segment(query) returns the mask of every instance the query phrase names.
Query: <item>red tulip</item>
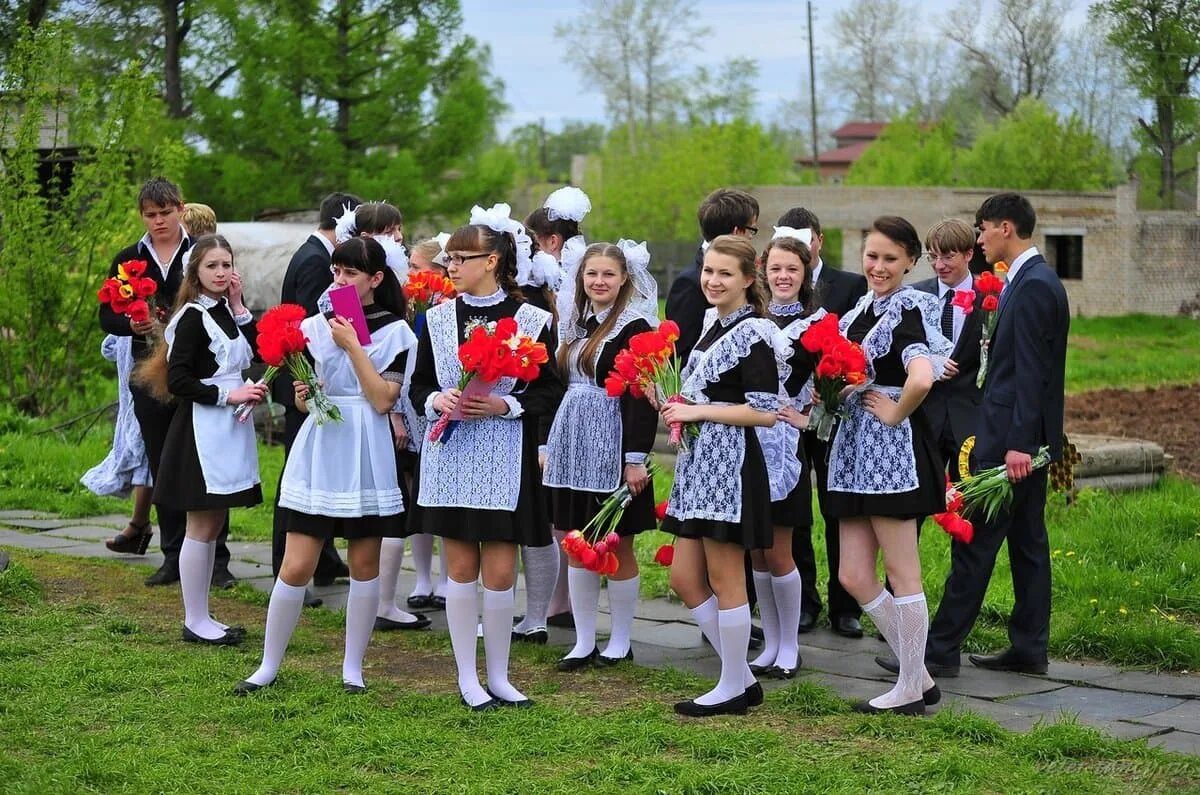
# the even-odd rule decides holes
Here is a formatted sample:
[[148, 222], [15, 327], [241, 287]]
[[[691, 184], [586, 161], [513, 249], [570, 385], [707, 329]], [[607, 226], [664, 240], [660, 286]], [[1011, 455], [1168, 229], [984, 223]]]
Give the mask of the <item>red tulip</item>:
[[654, 558], [655, 562], [663, 566], [669, 567], [672, 565], [674, 556], [674, 546], [671, 544], [664, 544], [657, 549]]
[[661, 522], [667, 517], [668, 500], [663, 500], [655, 506], [655, 514], [658, 521]]
[[998, 310], [999, 298], [995, 295], [986, 295], [982, 302], [982, 307], [984, 311], [992, 312]]

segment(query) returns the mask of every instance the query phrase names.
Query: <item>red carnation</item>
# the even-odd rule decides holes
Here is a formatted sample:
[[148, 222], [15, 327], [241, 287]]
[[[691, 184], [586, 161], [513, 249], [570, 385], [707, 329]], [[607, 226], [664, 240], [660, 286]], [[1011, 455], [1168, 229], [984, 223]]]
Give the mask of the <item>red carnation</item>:
[[974, 290], [956, 290], [951, 301], [952, 304], [962, 310], [963, 313], [968, 315], [973, 311], [976, 295]]

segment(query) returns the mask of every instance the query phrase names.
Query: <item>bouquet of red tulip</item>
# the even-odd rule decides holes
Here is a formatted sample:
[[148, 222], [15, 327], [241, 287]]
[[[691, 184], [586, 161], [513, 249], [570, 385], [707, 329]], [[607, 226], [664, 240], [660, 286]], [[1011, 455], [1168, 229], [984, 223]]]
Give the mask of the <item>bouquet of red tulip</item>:
[[[607, 576], [617, 573], [618, 565], [615, 551], [621, 537], [614, 531], [620, 522], [626, 508], [634, 498], [627, 484], [623, 484], [605, 499], [597, 513], [582, 530], [573, 530], [566, 535], [561, 543], [566, 554], [581, 563], [588, 570]], [[653, 488], [653, 479], [659, 470], [651, 461], [647, 461], [647, 469], [651, 478], [646, 488]], [[662, 505], [665, 513], [665, 501]]]
[[135, 322], [142, 322], [159, 315], [154, 297], [157, 291], [157, 281], [144, 275], [148, 263], [143, 260], [130, 260], [117, 265], [117, 276], [106, 279], [97, 294], [100, 303], [109, 305], [114, 312], [125, 315]]
[[818, 439], [827, 442], [831, 438], [835, 419], [846, 415], [841, 395], [843, 389], [848, 386], [858, 386], [867, 383], [866, 358], [860, 345], [851, 342], [840, 333], [837, 315], [828, 314], [809, 326], [800, 337], [801, 345], [810, 353], [815, 355], [817, 362], [814, 374], [814, 389], [820, 400], [812, 409], [809, 420], [809, 427], [814, 429]]
[[[460, 404], [466, 398], [487, 395], [500, 378], [509, 377], [528, 382], [537, 379], [541, 366], [550, 359], [545, 345], [525, 335], [519, 335], [516, 319], [505, 317], [496, 322], [494, 332], [483, 325], [477, 326], [459, 348], [458, 355], [463, 370], [457, 387], [461, 391]], [[428, 440], [434, 443], [447, 443], [463, 416], [459, 407], [452, 412], [445, 413], [429, 428]]]
[[977, 377], [977, 387], [982, 388], [986, 377], [990, 342], [997, 320], [1000, 294], [1005, 286], [1003, 276], [1007, 274], [1008, 266], [1003, 262], [997, 262], [994, 267], [996, 274], [986, 270], [975, 278], [974, 285], [977, 291], [984, 295], [981, 307], [985, 314], [981, 330], [981, 338], [980, 365]]
[[[285, 366], [295, 379], [306, 384], [310, 392], [306, 400], [308, 409], [318, 425], [327, 421], [342, 422], [341, 410], [330, 401], [318, 384], [314, 369], [303, 353], [309, 340], [299, 326], [306, 316], [304, 307], [294, 304], [281, 304], [267, 311], [257, 323], [257, 344], [260, 356], [268, 367], [259, 383], [269, 384]], [[247, 403], [240, 406], [234, 411], [238, 421], [243, 422], [250, 416], [255, 404]]]
[[965, 503], [964, 496], [954, 485], [947, 474], [946, 481], [946, 508], [945, 512], [934, 514], [932, 518], [946, 532], [954, 539], [962, 543], [972, 543], [974, 530], [972, 523], [961, 515]]
[[432, 270], [411, 272], [403, 290], [413, 316], [423, 313], [431, 307], [452, 299], [456, 297], [456, 292], [450, 279]]
[[[659, 405], [683, 402], [681, 370], [675, 354], [675, 344], [681, 332], [674, 321], [664, 320], [656, 330], [640, 333], [630, 338], [629, 347], [619, 352], [614, 361], [614, 367], [605, 380], [606, 393], [611, 397], [619, 397], [627, 391], [636, 398], [644, 398], [652, 393]], [[669, 428], [669, 440], [672, 445], [686, 449], [685, 424], [676, 422]], [[695, 437], [700, 433], [696, 425], [688, 424], [686, 431], [688, 436]]]

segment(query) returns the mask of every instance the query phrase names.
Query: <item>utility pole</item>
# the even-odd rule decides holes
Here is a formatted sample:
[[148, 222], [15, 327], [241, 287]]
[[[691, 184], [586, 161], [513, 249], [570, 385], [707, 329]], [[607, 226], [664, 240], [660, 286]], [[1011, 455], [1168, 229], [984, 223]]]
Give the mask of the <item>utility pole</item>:
[[819, 179], [818, 146], [818, 133], [815, 82], [815, 68], [812, 2], [808, 0], [807, 8], [808, 43], [809, 55], [810, 77], [811, 138], [812, 154], [812, 162]]

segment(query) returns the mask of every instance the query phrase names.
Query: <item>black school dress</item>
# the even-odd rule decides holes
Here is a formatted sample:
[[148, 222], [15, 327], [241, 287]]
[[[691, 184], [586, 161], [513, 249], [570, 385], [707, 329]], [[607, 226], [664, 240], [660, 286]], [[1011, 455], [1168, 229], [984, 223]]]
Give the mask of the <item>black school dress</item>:
[[[609, 315], [608, 310], [585, 321], [581, 336], [570, 342], [568, 383], [566, 393], [557, 410], [549, 436], [543, 483], [549, 496], [554, 526], [564, 531], [582, 529], [594, 518], [604, 500], [624, 483], [623, 472], [626, 463], [643, 463], [652, 449], [657, 429], [657, 413], [646, 399], [626, 394], [618, 398], [608, 396], [603, 385], [619, 352], [628, 347], [631, 336], [652, 330], [642, 314], [628, 309], [621, 313], [593, 355], [594, 375], [588, 376], [579, 365], [579, 355]], [[630, 536], [655, 527], [653, 483], [649, 483], [626, 507], [616, 531], [623, 536]]]
[[[754, 428], [707, 422], [699, 423], [699, 437], [689, 439], [690, 448], [677, 457], [676, 472], [663, 529], [686, 538], [708, 538], [752, 549], [769, 549], [774, 541], [770, 505], [771, 500], [766, 463]], [[724, 405], [748, 404], [761, 411], [777, 411], [779, 399], [779, 370], [771, 341], [778, 329], [771, 321], [755, 316], [752, 307], [747, 306], [711, 323], [691, 352], [684, 374], [684, 397], [694, 402]]]
[[235, 321], [224, 298], [218, 301], [202, 295], [175, 314], [163, 334], [168, 346], [168, 387], [179, 402], [168, 429], [155, 483], [154, 503], [185, 511], [194, 511], [253, 506], [262, 502], [254, 422], [238, 423], [234, 417], [235, 407], [224, 403], [228, 393], [245, 383], [241, 372], [250, 365], [256, 331], [249, 312]]
[[[880, 516], [905, 519], [927, 516], [945, 510], [945, 469], [926, 417], [920, 408], [895, 428], [889, 428], [862, 407], [858, 392], [845, 401], [850, 417], [839, 423], [830, 447], [828, 491], [828, 511], [834, 517]], [[917, 356], [934, 361], [935, 379], [953, 346], [937, 329], [940, 306], [935, 296], [905, 286], [879, 300], [869, 293], [841, 320], [842, 330], [851, 341], [861, 343], [867, 358], [871, 387], [896, 400], [907, 378], [906, 364]]]
[[492, 324], [505, 317], [515, 317], [520, 333], [545, 344], [551, 359], [541, 367], [537, 379], [528, 383], [509, 378], [499, 380], [491, 392], [504, 397], [511, 407], [506, 416], [460, 421], [448, 442], [423, 441], [414, 482], [414, 497], [406, 534], [427, 533], [469, 542], [501, 541], [531, 546], [547, 546], [552, 541], [544, 507], [539, 505], [541, 473], [537, 458], [537, 430], [540, 420], [551, 416], [564, 391], [553, 356], [554, 337], [548, 312], [498, 291], [490, 296], [479, 297], [464, 295], [429, 310], [419, 343], [410, 393], [414, 406], [433, 424], [440, 415], [431, 407], [434, 394], [457, 386], [461, 372], [457, 349], [476, 326]]

